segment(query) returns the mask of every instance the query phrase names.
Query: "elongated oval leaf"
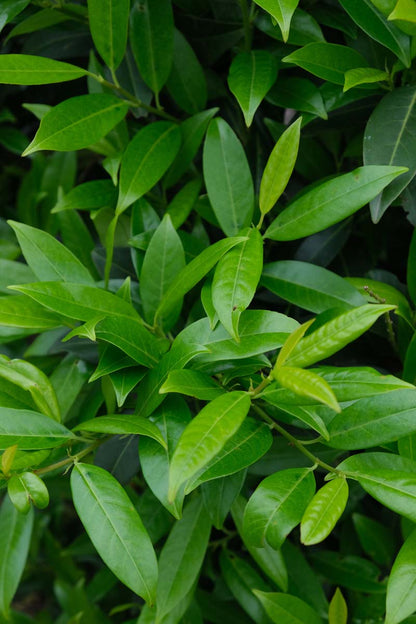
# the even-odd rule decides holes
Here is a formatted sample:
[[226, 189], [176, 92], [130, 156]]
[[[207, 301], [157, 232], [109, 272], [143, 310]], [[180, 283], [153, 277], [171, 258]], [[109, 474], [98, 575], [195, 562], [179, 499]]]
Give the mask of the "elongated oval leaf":
[[268, 12], [277, 22], [280, 28], [284, 42], [286, 42], [289, 36], [290, 26], [292, 17], [299, 2], [299, 0], [255, 0], [256, 4], [258, 5]]
[[143, 417], [135, 415], [119, 415], [115, 414], [100, 417], [85, 421], [75, 427], [73, 431], [87, 431], [91, 432], [117, 434], [119, 435], [130, 434], [141, 435], [149, 437], [157, 441], [166, 449], [166, 443], [158, 428], [154, 423]]
[[262, 547], [266, 541], [275, 549], [279, 549], [286, 537], [293, 528], [298, 525], [308, 504], [315, 492], [315, 480], [310, 468], [294, 468], [292, 469], [282, 470], [264, 479], [257, 488], [249, 500], [245, 510], [243, 524], [243, 531], [246, 539], [255, 547]]
[[315, 373], [311, 371], [289, 366], [282, 366], [273, 371], [273, 375], [280, 385], [291, 390], [300, 396], [309, 397], [313, 401], [317, 401], [326, 405], [337, 412], [341, 411], [334, 393], [330, 386], [325, 380]]
[[173, 392], [195, 397], [201, 400], [209, 401], [214, 399], [223, 394], [225, 390], [207, 374], [192, 370], [175, 370], [170, 372], [167, 379], [159, 391], [162, 394]]
[[288, 63], [292, 63], [323, 79], [340, 85], [344, 85], [344, 75], [346, 71], [356, 68], [365, 67], [367, 63], [363, 56], [352, 48], [336, 44], [323, 42], [313, 42], [295, 51], [283, 58], [283, 62]]
[[305, 602], [299, 598], [290, 594], [276, 593], [270, 593], [261, 591], [254, 589], [254, 593], [258, 598], [265, 609], [271, 620], [277, 624], [304, 624], [308, 621], [308, 624], [321, 624], [322, 620], [318, 613]]
[[117, 69], [124, 56], [127, 42], [128, 21], [129, 17], [130, 0], [88, 0], [88, 10], [90, 31], [95, 45], [100, 55], [106, 64], [113, 70]]
[[117, 212], [121, 213], [136, 200], [141, 197], [157, 183], [172, 163], [179, 150], [181, 142], [181, 134], [177, 125], [162, 121], [150, 124], [141, 129], [130, 142], [122, 158], [120, 172], [120, 188], [117, 208]]
[[350, 311], [343, 313], [320, 327], [315, 331], [305, 337], [300, 341], [287, 359], [287, 364], [293, 366], [305, 367], [310, 365], [333, 354], [357, 338], [373, 325], [379, 316], [394, 309], [395, 306], [366, 304]]
[[0, 614], [8, 620], [10, 604], [17, 589], [25, 566], [30, 544], [34, 518], [33, 509], [26, 515], [19, 513], [12, 503], [8, 495], [3, 501], [0, 512], [0, 551], [3, 555], [0, 559]]
[[337, 477], [326, 484], [315, 494], [305, 511], [301, 523], [301, 541], [306, 545], [316, 544], [324, 540], [331, 532], [344, 510], [348, 499], [348, 485], [346, 479], [342, 477]]
[[394, 200], [410, 182], [416, 173], [416, 157], [412, 148], [413, 137], [416, 132], [416, 87], [409, 86], [395, 89], [381, 100], [370, 116], [366, 126], [363, 145], [363, 157], [365, 165], [398, 165], [408, 167], [408, 171], [394, 181], [369, 203], [373, 221], [377, 223], [390, 205]]
[[167, 83], [167, 89], [177, 105], [182, 109], [189, 114], [194, 114], [204, 109], [207, 98], [207, 86], [204, 72], [192, 48], [180, 31], [175, 29], [173, 62]]
[[210, 121], [204, 145], [203, 156], [203, 171], [208, 194], [213, 210], [222, 229], [227, 236], [235, 236], [244, 227], [250, 225], [254, 207], [254, 193], [252, 177], [244, 150], [239, 140], [229, 125], [221, 118]]
[[295, 240], [318, 232], [350, 216], [379, 194], [386, 186], [396, 178], [408, 170], [402, 167], [368, 165], [359, 168], [347, 174], [343, 174], [323, 183], [304, 194], [284, 209], [280, 215], [274, 220], [266, 232], [264, 237], [276, 240]]
[[13, 296], [11, 297], [2, 297], [0, 300], [0, 326], [31, 329], [34, 331], [44, 331], [61, 326], [67, 323], [67, 319], [52, 312], [28, 297], [24, 296]]
[[87, 70], [67, 63], [40, 56], [36, 56], [20, 54], [2, 54], [0, 57], [0, 83], [6, 84], [35, 85], [58, 83], [79, 78], [88, 74]]
[[332, 598], [329, 606], [328, 615], [328, 624], [347, 624], [348, 615], [348, 611], [346, 603], [344, 598], [339, 588], [337, 588]]
[[40, 126], [34, 138], [22, 155], [26, 156], [36, 151], [43, 150], [72, 151], [84, 148], [95, 143], [104, 136], [125, 117], [129, 105], [111, 94], [89, 94], [69, 98], [56, 106], [42, 118]]
[[[348, 91], [350, 89], [359, 85], [385, 81], [389, 79], [388, 73], [376, 68], [369, 68], [358, 68], [349, 70], [345, 73], [344, 92]], [[381, 162], [376, 164], [382, 164]]]
[[398, 624], [410, 615], [416, 610], [416, 595], [415, 591], [416, 579], [416, 531], [413, 531], [406, 540], [399, 552], [394, 562], [388, 581], [386, 603], [386, 624]]
[[229, 438], [238, 430], [246, 416], [250, 407], [250, 398], [247, 393], [239, 391], [233, 391], [217, 398], [205, 406], [186, 428], [181, 437], [175, 450], [170, 467], [169, 498], [173, 500], [181, 484], [189, 479], [219, 453]]
[[313, 82], [305, 78], [289, 77], [291, 78], [280, 78], [266, 96], [267, 101], [276, 106], [287, 108], [292, 108], [300, 112], [307, 112], [327, 120], [327, 114], [321, 92]]
[[61, 445], [75, 437], [68, 429], [46, 415], [33, 411], [21, 409], [16, 409], [0, 407], [0, 449], [5, 449], [14, 444], [18, 445], [19, 450], [32, 450], [53, 448]]
[[215, 271], [212, 286], [212, 302], [221, 322], [234, 339], [239, 340], [238, 333], [238, 326], [241, 313], [247, 308], [254, 296], [261, 275], [263, 263], [263, 240], [257, 228], [250, 228], [241, 234], [247, 234], [247, 240], [232, 249], [220, 259]]
[[68, 193], [58, 200], [51, 212], [55, 213], [65, 210], [94, 210], [105, 207], [115, 205], [117, 197], [117, 190], [111, 180], [93, 180], [95, 181], [86, 182], [77, 186], [72, 189]]
[[285, 189], [294, 168], [299, 146], [301, 122], [301, 117], [285, 130], [277, 142], [270, 155], [266, 164], [261, 181], [259, 201], [260, 209], [262, 214], [267, 214], [273, 207]]
[[274, 83], [277, 77], [277, 64], [275, 58], [268, 52], [264, 50], [258, 50], [249, 52], [241, 52], [234, 58], [229, 70], [228, 83], [230, 89], [236, 98], [243, 112], [245, 121], [247, 128], [251, 125], [255, 113], [258, 107], [265, 96]]

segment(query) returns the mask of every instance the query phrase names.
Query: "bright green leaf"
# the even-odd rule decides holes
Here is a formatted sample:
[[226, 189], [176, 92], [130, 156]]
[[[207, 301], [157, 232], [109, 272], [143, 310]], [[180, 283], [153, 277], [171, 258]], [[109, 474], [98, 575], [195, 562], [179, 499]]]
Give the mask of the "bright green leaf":
[[406, 540], [399, 552], [394, 562], [389, 578], [387, 587], [386, 608], [386, 624], [398, 624], [416, 611], [416, 595], [415, 591], [416, 581], [416, 531], [413, 531]]
[[21, 409], [4, 408], [0, 406], [0, 449], [5, 449], [12, 445], [17, 444], [20, 450], [32, 450], [53, 448], [61, 445], [74, 439], [75, 436], [65, 427], [49, 417], [43, 414], [33, 411]]
[[329, 617], [328, 624], [347, 624], [348, 614], [347, 606], [344, 598], [339, 588], [337, 588], [332, 598], [329, 606], [329, 610], [328, 617]]
[[328, 383], [318, 375], [310, 371], [295, 367], [287, 366], [283, 365], [277, 369], [273, 369], [273, 376], [278, 382], [282, 386], [302, 396], [310, 398], [314, 401], [317, 401], [326, 405], [335, 411], [340, 413], [341, 409], [333, 392], [333, 391]]
[[289, 36], [290, 26], [292, 17], [299, 2], [299, 0], [255, 0], [256, 4], [263, 8], [266, 11], [276, 20], [280, 28], [284, 42], [286, 42]]
[[301, 540], [303, 544], [310, 545], [319, 543], [325, 539], [331, 532], [344, 510], [348, 499], [348, 495], [349, 491], [346, 479], [342, 477], [336, 477], [316, 492], [305, 511], [301, 523]]
[[362, 55], [353, 48], [337, 44], [322, 42], [313, 42], [295, 51], [283, 58], [283, 62], [288, 63], [292, 63], [320, 78], [340, 85], [344, 85], [344, 74], [349, 70], [364, 67], [368, 65]]
[[63, 62], [41, 56], [36, 56], [20, 54], [2, 54], [0, 57], [0, 83], [7, 84], [36, 85], [58, 83], [79, 78], [88, 74], [85, 69]]
[[84, 431], [102, 433], [108, 433], [118, 435], [133, 434], [147, 436], [157, 441], [164, 447], [166, 447], [166, 443], [157, 426], [146, 418], [135, 415], [119, 415], [108, 415], [83, 422], [75, 427], [73, 431]]
[[258, 597], [272, 621], [278, 624], [304, 624], [308, 621], [308, 624], [322, 624], [322, 620], [316, 611], [298, 597], [287, 594], [279, 593], [270, 593], [254, 590], [255, 595]]

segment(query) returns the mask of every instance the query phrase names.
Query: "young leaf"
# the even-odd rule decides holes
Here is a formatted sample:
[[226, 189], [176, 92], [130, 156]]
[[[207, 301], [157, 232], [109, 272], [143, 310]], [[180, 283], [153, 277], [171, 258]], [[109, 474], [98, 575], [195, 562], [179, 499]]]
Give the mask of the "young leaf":
[[150, 190], [161, 178], [173, 161], [179, 150], [181, 142], [181, 135], [178, 126], [169, 122], [159, 121], [146, 126], [140, 130], [129, 143], [121, 161], [120, 176], [120, 188], [117, 206], [117, 213], [119, 214]]
[[302, 339], [296, 346], [290, 355], [287, 360], [287, 364], [291, 366], [306, 367], [330, 356], [363, 334], [381, 315], [394, 309], [395, 306], [367, 304], [343, 313], [321, 326], [313, 332]]
[[123, 488], [113, 476], [105, 470], [97, 466], [79, 463], [74, 466], [71, 475], [71, 487], [75, 508], [92, 542], [105, 563], [116, 576], [135, 593], [144, 598], [147, 603], [154, 603], [157, 579], [157, 560], [149, 537], [138, 514]]
[[295, 596], [281, 593], [268, 593], [254, 589], [254, 593], [258, 598], [265, 609], [271, 620], [277, 624], [304, 624], [306, 621], [309, 624], [321, 624], [322, 620], [316, 611], [303, 601]]
[[[140, 292], [145, 319], [150, 323], [154, 323], [155, 314], [165, 294], [181, 270], [185, 267], [185, 257], [182, 242], [172, 224], [170, 216], [166, 214], [153, 236], [145, 254], [140, 275]], [[183, 302], [179, 299], [176, 309], [167, 317], [159, 318], [166, 329], [170, 329], [176, 321]]]
[[55, 213], [66, 210], [94, 210], [108, 206], [113, 208], [117, 199], [117, 190], [111, 180], [93, 180], [95, 181], [86, 182], [77, 186], [72, 189], [68, 193], [58, 200], [51, 212]]
[[254, 193], [252, 177], [243, 147], [231, 127], [221, 118], [210, 121], [204, 145], [203, 156], [203, 170], [208, 196], [217, 219], [226, 236], [236, 236], [244, 226], [249, 226], [252, 218], [254, 206]]
[[220, 259], [215, 270], [212, 286], [212, 302], [220, 320], [229, 333], [235, 340], [239, 341], [238, 327], [241, 314], [248, 306], [254, 297], [261, 274], [263, 265], [263, 240], [257, 228], [250, 228], [241, 233], [247, 235], [247, 240], [232, 249]]
[[171, 612], [192, 588], [199, 574], [208, 544], [211, 526], [210, 520], [203, 504], [202, 497], [196, 497], [185, 507], [182, 519], [175, 524], [160, 554], [159, 565], [160, 570], [156, 595], [156, 607], [158, 621], [162, 621], [163, 617]]
[[48, 233], [39, 229], [20, 223], [13, 221], [7, 221], [16, 234], [20, 246], [27, 263], [37, 278], [42, 281], [60, 281], [73, 282], [83, 284], [94, 284], [94, 280], [89, 272], [73, 253]]
[[186, 112], [191, 115], [203, 110], [206, 104], [207, 96], [207, 86], [204, 72], [192, 48], [180, 31], [175, 30], [174, 38], [173, 61], [172, 68], [166, 85], [167, 89], [177, 105]]
[[363, 56], [354, 49], [346, 46], [331, 43], [321, 42], [312, 42], [297, 50], [282, 59], [284, 63], [292, 63], [302, 68], [316, 76], [330, 82], [341, 85], [344, 85], [344, 75], [346, 71], [357, 68], [365, 67], [367, 63]]
[[259, 202], [260, 210], [263, 215], [267, 214], [273, 207], [284, 191], [294, 168], [298, 152], [300, 136], [300, 131], [302, 119], [300, 118], [285, 130], [277, 142], [269, 157], [261, 180]]
[[330, 534], [345, 508], [348, 498], [349, 489], [346, 479], [342, 477], [337, 477], [323, 486], [313, 497], [305, 511], [301, 521], [301, 542], [306, 545], [310, 545], [320, 543]]
[[34, 472], [26, 472], [19, 474], [15, 474], [8, 480], [8, 494], [14, 505], [19, 512], [25, 514], [29, 513], [32, 504], [38, 508], [43, 509], [47, 507], [49, 503], [49, 493], [43, 481]]
[[88, 74], [87, 70], [67, 63], [40, 56], [36, 56], [20, 54], [2, 54], [0, 57], [0, 83], [7, 84], [30, 85], [37, 85], [59, 83], [79, 78]]
[[235, 56], [230, 67], [228, 79], [228, 83], [230, 90], [236, 98], [243, 112], [245, 121], [247, 127], [251, 126], [254, 115], [257, 109], [265, 96], [274, 83], [277, 77], [277, 63], [275, 58], [268, 52], [264, 50], [257, 50], [249, 52], [242, 52]]
[[416, 611], [416, 597], [414, 589], [416, 581], [416, 532], [414, 529], [402, 546], [395, 560], [388, 580], [386, 602], [386, 624], [398, 624]]
[[280, 350], [273, 370], [276, 371], [282, 366], [283, 366], [289, 356], [298, 343], [315, 320], [316, 319], [311, 319], [304, 323], [295, 329], [288, 337]]
[[308, 504], [315, 492], [315, 479], [310, 468], [294, 468], [277, 472], [264, 479], [257, 488], [249, 500], [245, 510], [243, 524], [243, 532], [247, 540], [255, 547], [262, 547], [267, 541], [275, 550], [279, 549], [286, 537], [294, 527], [298, 525]]
[[416, 172], [416, 158], [411, 147], [414, 134], [416, 130], [416, 86], [408, 86], [395, 89], [390, 93], [382, 98], [369, 117], [364, 134], [363, 151], [364, 165], [399, 165], [408, 167], [408, 171], [394, 181], [370, 202], [370, 208], [373, 221], [377, 223], [396, 197], [403, 191], [413, 178]]
[[14, 296], [10, 297], [2, 297], [0, 301], [0, 326], [7, 327], [14, 327], [18, 328], [29, 329], [35, 332], [40, 332], [59, 327], [67, 323], [68, 320], [52, 312], [28, 297], [24, 296]]
[[278, 24], [280, 28], [284, 43], [288, 40], [290, 28], [291, 20], [299, 1], [300, 0], [255, 0], [256, 4], [261, 7], [271, 15]]
[[272, 371], [273, 376], [278, 382], [282, 386], [291, 390], [297, 394], [312, 399], [312, 401], [317, 401], [326, 405], [335, 411], [340, 413], [341, 409], [334, 394], [329, 384], [321, 377], [311, 371], [284, 365]]
[[108, 67], [114, 71], [120, 64], [124, 56], [126, 50], [130, 0], [88, 0], [88, 12], [90, 29], [94, 44], [102, 58]]
[[416, 24], [416, 3], [412, 0], [398, 0], [392, 12], [388, 15], [387, 19], [390, 21], [395, 20], [402, 20], [411, 22]]
[[130, 26], [130, 36], [132, 51], [140, 73], [144, 81], [157, 96], [160, 90], [167, 81], [172, 66], [173, 52], [174, 26], [172, 9], [170, 0], [144, 0], [140, 3], [135, 3], [132, 10]]
[[72, 151], [88, 147], [103, 137], [125, 117], [129, 105], [111, 94], [89, 94], [72, 97], [60, 103], [43, 117], [39, 128], [34, 138], [22, 155], [26, 156], [34, 152], [42, 150]]
[[338, 586], [332, 598], [329, 606], [328, 617], [328, 624], [347, 624], [348, 614], [347, 606], [344, 598]]
[[366, 68], [357, 68], [349, 70], [345, 73], [345, 79], [343, 91], [346, 92], [352, 88], [362, 84], [369, 84], [388, 80], [389, 76], [387, 72], [376, 68]]
[[76, 438], [68, 429], [46, 415], [33, 411], [22, 409], [14, 409], [6, 407], [0, 407], [0, 449], [6, 449], [12, 445], [18, 444], [19, 450], [30, 450], [54, 448]]
[[33, 509], [26, 515], [19, 513], [7, 495], [3, 501], [0, 512], [0, 551], [2, 554], [0, 561], [0, 613], [7, 621], [9, 618], [9, 608], [20, 581], [22, 575], [24, 570], [29, 550], [34, 518]]
[[219, 453], [226, 443], [239, 428], [244, 420], [250, 408], [250, 398], [247, 393], [239, 391], [233, 391], [215, 399], [205, 406], [186, 428], [183, 433], [174, 452], [170, 468], [169, 493], [169, 499], [174, 500], [181, 484], [191, 478]]
[[349, 173], [341, 175], [322, 183], [300, 197], [285, 208], [282, 212], [271, 224], [265, 234], [266, 238], [283, 241], [301, 238], [322, 230], [350, 216], [379, 194], [390, 182], [408, 170], [402, 167], [368, 165], [359, 168]]
[[122, 435], [129, 434], [141, 435], [149, 437], [155, 440], [166, 449], [166, 443], [157, 426], [146, 418], [135, 415], [108, 415], [83, 422], [76, 426], [72, 431], [83, 431], [115, 434]]
[[167, 379], [158, 392], [164, 394], [173, 392], [195, 397], [201, 400], [209, 401], [214, 399], [223, 394], [225, 390], [207, 374], [192, 370], [174, 370], [170, 372]]

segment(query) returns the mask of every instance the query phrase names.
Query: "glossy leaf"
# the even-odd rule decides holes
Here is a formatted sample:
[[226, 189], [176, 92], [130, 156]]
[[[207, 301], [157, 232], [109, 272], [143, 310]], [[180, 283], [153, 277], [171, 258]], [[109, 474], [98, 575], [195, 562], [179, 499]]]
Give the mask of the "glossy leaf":
[[218, 118], [211, 121], [209, 125], [204, 145], [203, 156], [203, 165], [204, 177], [209, 199], [215, 214], [222, 229], [227, 236], [236, 236], [242, 228], [249, 225], [252, 218], [254, 205], [254, 193], [252, 177], [242, 145], [232, 129], [223, 119]]
[[263, 262], [263, 240], [257, 228], [251, 228], [241, 233], [247, 235], [247, 240], [227, 252], [219, 261], [215, 270], [212, 286], [212, 302], [220, 320], [223, 325], [235, 340], [239, 341], [238, 327], [241, 314], [249, 305], [255, 294], [262, 270]]
[[20, 514], [13, 505], [9, 497], [6, 496], [3, 501], [0, 512], [0, 550], [2, 554], [0, 561], [0, 614], [7, 619], [9, 619], [9, 608], [22, 576], [25, 566], [30, 544], [34, 518], [33, 509], [26, 515]]
[[414, 591], [416, 580], [416, 533], [414, 530], [406, 540], [400, 550], [394, 562], [389, 579], [387, 587], [386, 608], [386, 624], [397, 624], [416, 611], [416, 596]]
[[244, 513], [243, 532], [248, 541], [255, 547], [262, 547], [267, 541], [274, 549], [279, 549], [286, 537], [293, 528], [298, 525], [308, 504], [315, 492], [315, 482], [313, 474], [309, 468], [303, 469], [294, 468], [280, 471], [264, 479], [257, 488], [249, 500]]
[[118, 215], [130, 205], [150, 190], [160, 179], [172, 163], [179, 150], [181, 142], [181, 135], [178, 127], [170, 122], [160, 121], [146, 126], [139, 131], [130, 142], [121, 160], [120, 177], [120, 188], [117, 209]]
[[284, 42], [286, 42], [289, 36], [290, 26], [292, 17], [299, 2], [299, 0], [255, 0], [256, 4], [263, 8], [266, 11], [276, 20], [280, 28]]
[[27, 514], [30, 510], [32, 503], [36, 507], [42, 509], [46, 508], [49, 503], [49, 494], [45, 484], [34, 472], [25, 472], [20, 474], [15, 474], [8, 480], [8, 494], [15, 507], [20, 513]]
[[416, 132], [416, 87], [409, 86], [396, 89], [382, 98], [370, 116], [365, 129], [363, 148], [364, 165], [399, 165], [408, 167], [408, 171], [394, 181], [376, 197], [371, 201], [370, 206], [373, 221], [378, 222], [388, 207], [410, 182], [416, 173], [416, 159], [411, 148], [413, 138]]
[[74, 435], [65, 427], [49, 417], [43, 414], [29, 410], [0, 407], [0, 448], [5, 449], [12, 445], [17, 444], [20, 450], [31, 450], [53, 448], [61, 445], [74, 439]]
[[402, 167], [367, 165], [322, 183], [300, 197], [285, 208], [282, 212], [272, 223], [266, 232], [265, 237], [275, 240], [295, 240], [318, 232], [350, 216], [379, 194], [386, 186], [396, 178], [407, 171]]
[[273, 370], [273, 376], [280, 385], [302, 396], [310, 398], [313, 401], [317, 401], [326, 405], [335, 411], [340, 413], [341, 409], [331, 388], [327, 382], [318, 375], [311, 371], [289, 366], [282, 366]]
[[223, 529], [224, 523], [230, 511], [230, 509], [235, 499], [239, 494], [244, 484], [246, 477], [246, 471], [242, 470], [230, 475], [206, 482], [202, 485], [201, 490], [202, 496], [204, 503], [205, 509], [214, 527], [219, 530]]
[[320, 78], [340, 85], [344, 85], [344, 74], [349, 70], [364, 67], [368, 65], [362, 55], [352, 48], [337, 44], [322, 42], [313, 42], [295, 51], [283, 58], [283, 62], [294, 64]]
[[94, 43], [101, 57], [108, 66], [114, 70], [119, 66], [124, 56], [127, 42], [127, 37], [130, 1], [128, 0], [104, 0], [88, 0], [89, 25]]
[[295, 164], [299, 146], [301, 122], [301, 117], [285, 130], [277, 142], [270, 155], [266, 164], [261, 180], [259, 202], [261, 213], [266, 214], [271, 210], [284, 191], [292, 173]]
[[58, 83], [79, 78], [88, 74], [85, 69], [60, 61], [40, 56], [27, 55], [21, 54], [2, 54], [0, 60], [0, 83], [7, 84], [32, 85], [36, 85]]
[[11, 296], [13, 297], [2, 298], [0, 308], [0, 325], [6, 327], [26, 328], [35, 331], [45, 331], [49, 329], [56, 328], [68, 322], [67, 319], [58, 315], [47, 309], [35, 301], [25, 296]]
[[376, 320], [382, 315], [394, 309], [394, 306], [379, 304], [375, 305], [371, 304], [367, 304], [343, 313], [326, 323], [305, 337], [300, 341], [287, 359], [287, 365], [293, 366], [304, 367], [309, 366], [322, 359], [329, 357], [360, 336], [373, 325]]
[[113, 476], [105, 470], [96, 466], [77, 463], [71, 474], [71, 487], [75, 508], [91, 540], [104, 562], [117, 577], [134, 592], [150, 603], [154, 603], [157, 579], [157, 560], [149, 537], [138, 514], [123, 488]]
[[86, 421], [84, 421], [73, 429], [75, 431], [84, 431], [101, 433], [120, 434], [131, 434], [147, 436], [159, 442], [162, 446], [166, 448], [166, 443], [157, 426], [146, 418], [135, 415], [106, 415]]
[[390, 21], [393, 20], [401, 20], [408, 21], [414, 23], [416, 22], [416, 6], [414, 0], [397, 0], [396, 4], [393, 11], [389, 14], [387, 19]]
[[277, 77], [277, 64], [275, 58], [268, 52], [264, 50], [254, 50], [250, 52], [242, 52], [235, 56], [230, 67], [228, 79], [228, 83], [230, 90], [236, 98], [243, 112], [245, 122], [247, 127], [251, 126], [254, 115], [257, 109], [265, 96], [274, 83]]
[[388, 80], [389, 76], [385, 71], [374, 68], [369, 68], [359, 68], [348, 70], [345, 74], [344, 93], [350, 89], [358, 86], [364, 84], [370, 84], [378, 82], [382, 82]]
[[285, 364], [286, 361], [290, 354], [305, 334], [309, 327], [314, 323], [315, 319], [311, 319], [304, 323], [295, 329], [288, 337], [280, 350], [274, 366], [273, 371], [276, 371]]
[[322, 541], [330, 534], [345, 508], [348, 498], [349, 489], [346, 479], [341, 477], [337, 477], [326, 484], [317, 492], [309, 503], [302, 518], [301, 525], [301, 540], [303, 544], [308, 545], [316, 544]]
[[223, 394], [225, 390], [207, 374], [192, 370], [174, 370], [170, 372], [167, 379], [158, 392], [162, 394], [173, 392], [184, 394], [188, 396], [192, 396], [202, 400], [210, 401]]
[[175, 30], [174, 39], [173, 58], [173, 62], [170, 74], [166, 85], [167, 89], [177, 105], [186, 112], [191, 115], [203, 110], [206, 104], [207, 96], [207, 86], [205, 76], [202, 68], [192, 48], [180, 31]]
[[240, 427], [247, 414], [250, 407], [250, 397], [244, 392], [234, 391], [221, 396], [206, 405], [184, 430], [173, 455], [170, 469], [169, 492], [169, 499], [173, 500], [181, 484], [191, 478], [222, 450], [225, 444]]
[[330, 367], [321, 367], [314, 370], [326, 379], [333, 389], [339, 401], [354, 401], [364, 397], [377, 395], [404, 388], [412, 389], [414, 386], [398, 378], [391, 375], [385, 375], [369, 367]]
[[348, 614], [347, 606], [344, 598], [339, 588], [337, 588], [330, 602], [328, 615], [329, 619], [329, 624], [347, 624]]
[[258, 597], [272, 621], [278, 624], [303, 624], [307, 622], [311, 624], [321, 624], [322, 621], [319, 615], [306, 603], [297, 597], [281, 593], [268, 593], [257, 590], [254, 590], [255, 595]]
[[125, 117], [129, 106], [117, 97], [109, 94], [89, 94], [72, 97], [60, 103], [43, 117], [39, 128], [34, 138], [22, 155], [26, 156], [36, 151], [43, 150], [72, 151], [88, 147], [101, 139]]

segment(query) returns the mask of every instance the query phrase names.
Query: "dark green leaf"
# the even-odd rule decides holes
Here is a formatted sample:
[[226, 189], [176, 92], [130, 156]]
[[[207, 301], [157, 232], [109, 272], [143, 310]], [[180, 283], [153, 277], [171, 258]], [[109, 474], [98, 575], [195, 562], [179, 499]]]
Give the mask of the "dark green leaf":
[[292, 108], [298, 111], [310, 113], [327, 120], [327, 114], [321, 92], [313, 82], [307, 79], [294, 77], [288, 78], [279, 78], [277, 82], [267, 95], [266, 100], [276, 106], [284, 108]]
[[127, 42], [127, 36], [130, 2], [130, 0], [89, 0], [88, 1], [89, 25], [94, 43], [100, 55], [106, 64], [113, 70], [119, 66], [124, 56]]
[[75, 427], [73, 431], [83, 431], [116, 434], [136, 434], [150, 437], [158, 442], [164, 447], [166, 447], [166, 443], [157, 426], [146, 418], [135, 415], [108, 415], [83, 422]]
[[307, 622], [311, 624], [322, 624], [322, 619], [309, 605], [298, 598], [287, 594], [279, 593], [270, 593], [257, 590], [253, 590], [273, 622], [280, 624], [303, 624]]
[[202, 68], [192, 48], [180, 31], [175, 29], [172, 68], [166, 85], [167, 89], [177, 105], [186, 112], [191, 115], [203, 110], [206, 104], [207, 96], [207, 88], [205, 76]]
[[52, 211], [54, 213], [66, 210], [94, 210], [108, 206], [111, 207], [115, 205], [117, 197], [117, 190], [111, 180], [95, 180], [90, 182], [86, 182], [75, 187], [67, 194], [60, 198]]
[[386, 624], [397, 624], [416, 611], [416, 596], [414, 591], [416, 580], [416, 531], [413, 531], [406, 540], [399, 552], [392, 567], [387, 587], [386, 610]]
[[275, 19], [279, 26], [282, 34], [283, 40], [286, 42], [289, 36], [290, 26], [292, 17], [299, 2], [299, 0], [255, 0], [256, 3], [270, 14]]
[[344, 84], [344, 75], [346, 71], [357, 68], [365, 67], [367, 64], [362, 55], [352, 48], [336, 44], [323, 42], [313, 42], [293, 52], [284, 58], [283, 62], [295, 64], [318, 77], [331, 82], [342, 85]]

